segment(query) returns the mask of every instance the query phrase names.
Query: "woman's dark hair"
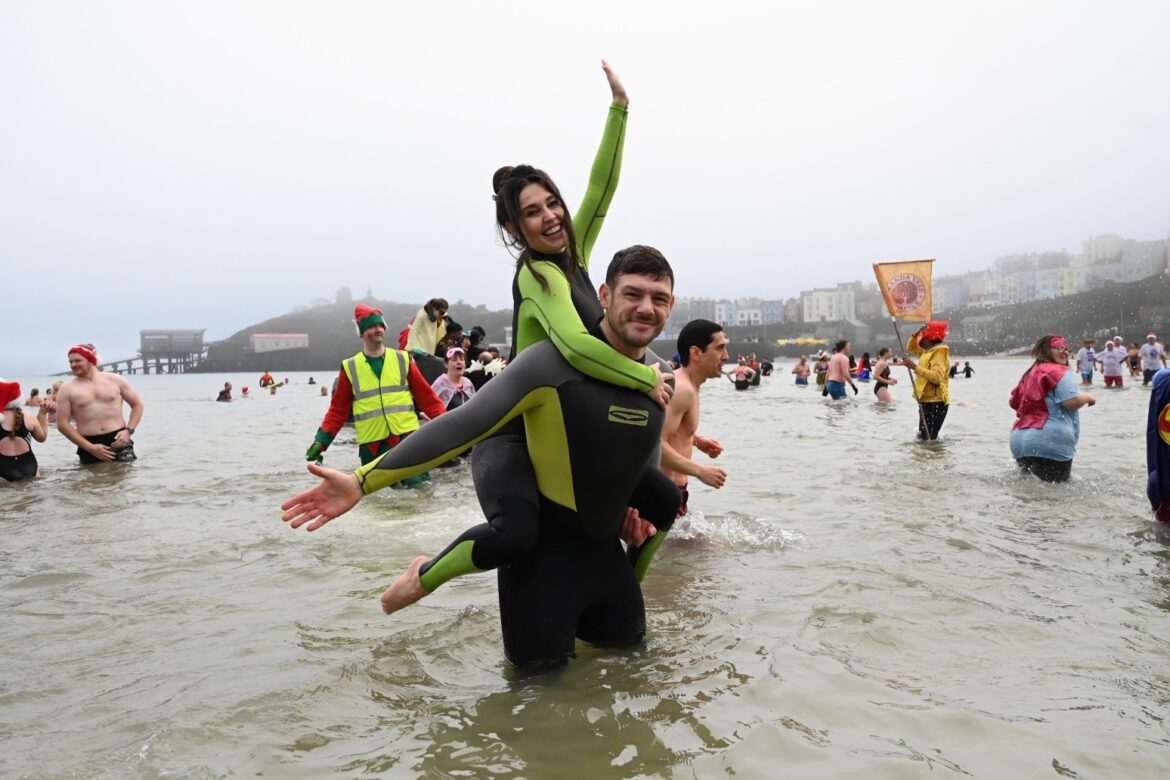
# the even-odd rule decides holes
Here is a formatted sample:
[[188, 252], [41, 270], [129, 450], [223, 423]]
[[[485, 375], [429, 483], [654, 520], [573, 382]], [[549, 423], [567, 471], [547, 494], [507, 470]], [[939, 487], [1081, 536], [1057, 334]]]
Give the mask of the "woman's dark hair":
[[839, 352], [844, 349], [849, 342], [847, 339], [841, 339], [836, 342], [834, 346], [833, 351], [835, 353]]
[[1049, 334], [1040, 338], [1034, 345], [1030, 354], [1034, 358], [1034, 362], [1024, 373], [1021, 378], [1022, 379], [1028, 375], [1034, 367], [1043, 363], [1067, 364], [1067, 360], [1063, 363], [1054, 356], [1052, 344], [1052, 340], [1060, 337], [1053, 334]]
[[881, 359], [885, 355], [890, 354], [891, 352], [890, 348], [886, 347], [881, 347], [878, 352], [878, 358]]
[[24, 426], [24, 419], [22, 410], [18, 408], [13, 408], [14, 418], [13, 430], [9, 432], [9, 436], [14, 439], [17, 437], [16, 431]]
[[447, 312], [449, 308], [448, 302], [443, 298], [431, 298], [424, 306], [424, 310], [432, 321], [438, 320], [437, 311], [440, 310]]
[[531, 184], [539, 184], [549, 192], [561, 205], [565, 215], [562, 226], [566, 233], [567, 262], [558, 263], [572, 284], [573, 270], [580, 262], [571, 214], [558, 188], [546, 173], [529, 165], [523, 164], [516, 166], [503, 166], [493, 174], [493, 188], [496, 207], [496, 227], [505, 246], [518, 252], [516, 259], [518, 264], [523, 263], [538, 281], [545, 292], [549, 289], [547, 281], [532, 265], [532, 252], [523, 233], [520, 194], [524, 188]]

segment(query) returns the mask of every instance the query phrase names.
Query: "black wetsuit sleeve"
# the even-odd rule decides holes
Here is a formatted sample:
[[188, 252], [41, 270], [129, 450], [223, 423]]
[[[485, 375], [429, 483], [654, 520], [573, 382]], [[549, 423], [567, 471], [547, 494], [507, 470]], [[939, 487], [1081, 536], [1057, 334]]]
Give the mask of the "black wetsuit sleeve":
[[383, 455], [355, 472], [364, 493], [368, 494], [406, 478], [430, 469], [457, 456], [469, 447], [494, 434], [508, 422], [543, 403], [547, 395], [541, 392], [563, 379], [562, 361], [541, 360], [545, 350], [528, 350], [534, 352], [529, 359], [527, 351], [464, 404], [428, 423]]

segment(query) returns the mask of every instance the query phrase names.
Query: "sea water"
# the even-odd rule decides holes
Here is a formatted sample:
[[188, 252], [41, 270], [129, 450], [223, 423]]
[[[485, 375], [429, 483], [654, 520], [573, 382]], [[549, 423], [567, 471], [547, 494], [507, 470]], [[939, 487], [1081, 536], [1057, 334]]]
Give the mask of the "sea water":
[[[781, 372], [746, 393], [720, 378], [703, 385], [701, 433], [723, 442], [727, 485], [717, 492], [692, 480], [690, 510], [661, 550], [644, 583], [648, 628], [644, 645], [618, 652], [583, 645], [564, 670], [534, 675], [513, 671], [502, 655], [494, 574], [461, 577], [392, 618], [381, 614], [377, 596], [415, 555], [435, 552], [480, 516], [466, 465], [438, 471], [422, 490], [384, 490], [314, 534], [282, 524], [278, 504], [313, 483], [302, 458], [329, 403], [302, 373], [271, 396], [242, 375], [131, 376], [147, 405], [136, 439], [137, 463], [83, 468], [59, 433], [36, 449], [45, 477], [0, 489], [0, 776], [7, 778], [634, 777], [1164, 777], [1170, 768], [1170, 539], [1150, 519], [1145, 498], [1144, 432], [1149, 393], [1138, 386], [1097, 393], [1098, 404], [1081, 412], [1081, 440], [1070, 483], [1054, 486], [1017, 473], [1009, 453], [1009, 393], [1027, 362], [976, 360], [974, 378], [951, 380], [952, 407], [938, 443], [915, 443], [916, 412], [902, 368], [894, 405], [875, 405], [871, 385], [835, 404]], [[349, 469], [358, 463], [350, 430], [326, 454], [326, 465]], [[253, 399], [212, 401], [224, 380], [253, 385]]]

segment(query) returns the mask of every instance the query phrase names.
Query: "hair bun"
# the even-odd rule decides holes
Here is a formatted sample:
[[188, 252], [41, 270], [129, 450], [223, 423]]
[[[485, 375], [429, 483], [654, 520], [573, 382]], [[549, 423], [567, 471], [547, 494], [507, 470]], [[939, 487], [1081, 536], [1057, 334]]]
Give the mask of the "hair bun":
[[505, 179], [511, 174], [514, 169], [514, 166], [503, 166], [494, 173], [492, 181], [493, 183], [493, 192], [498, 194]]

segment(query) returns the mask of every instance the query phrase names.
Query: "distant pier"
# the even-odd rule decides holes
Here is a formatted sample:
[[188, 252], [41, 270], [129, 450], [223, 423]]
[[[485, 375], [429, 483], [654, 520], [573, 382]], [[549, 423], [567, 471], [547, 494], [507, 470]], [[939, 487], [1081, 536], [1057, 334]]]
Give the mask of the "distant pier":
[[99, 370], [119, 374], [181, 374], [195, 370], [207, 355], [207, 349], [202, 340], [206, 329], [187, 330], [140, 330], [140, 353], [135, 357], [102, 361], [98, 366]]

